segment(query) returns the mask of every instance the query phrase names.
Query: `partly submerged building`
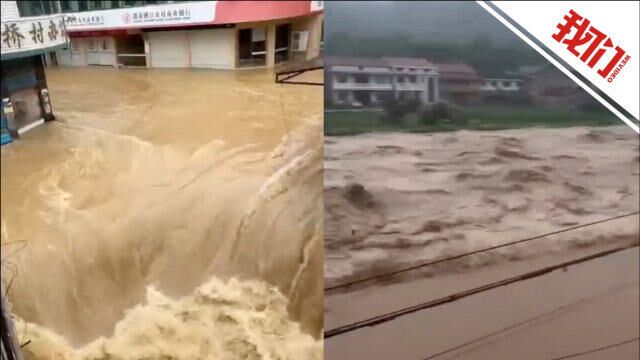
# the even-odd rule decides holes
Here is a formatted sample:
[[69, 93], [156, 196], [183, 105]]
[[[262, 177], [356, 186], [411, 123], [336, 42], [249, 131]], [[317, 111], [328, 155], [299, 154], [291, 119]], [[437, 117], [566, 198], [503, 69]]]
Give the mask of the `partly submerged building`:
[[350, 57], [325, 57], [326, 80], [324, 85], [327, 87], [328, 103], [339, 106], [372, 107], [380, 106], [388, 98], [399, 100], [417, 100], [424, 104], [430, 104], [438, 101], [438, 72], [435, 66], [426, 59], [418, 58], [405, 58], [387, 57], [379, 59]]
[[6, 143], [17, 136], [47, 121], [54, 119], [47, 83], [43, 61], [43, 54], [49, 53], [66, 46], [68, 40], [65, 31], [63, 15], [20, 16], [17, 1], [1, 1], [1, 85], [2, 107], [2, 144]]
[[443, 99], [449, 102], [465, 105], [472, 104], [478, 104], [481, 100], [481, 88], [483, 81], [474, 68], [469, 65], [461, 63], [445, 63], [436, 65], [439, 71], [442, 85], [441, 95]]
[[163, 68], [200, 68], [233, 69], [248, 67], [270, 67], [289, 60], [307, 60], [319, 55], [322, 39], [323, 1], [80, 1], [30, 1], [20, 4], [21, 12], [34, 14], [52, 12], [64, 13], [68, 33], [71, 40], [69, 46], [50, 55], [49, 63], [70, 66], [90, 66], [94, 65]]

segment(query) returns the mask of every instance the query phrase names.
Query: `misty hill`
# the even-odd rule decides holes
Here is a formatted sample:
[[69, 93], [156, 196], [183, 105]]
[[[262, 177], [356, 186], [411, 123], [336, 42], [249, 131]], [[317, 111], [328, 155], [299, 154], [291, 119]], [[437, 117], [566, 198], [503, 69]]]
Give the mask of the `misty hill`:
[[514, 70], [523, 65], [536, 65], [546, 63], [543, 58], [497, 20], [474, 2], [385, 2], [327, 2], [325, 6], [326, 51], [326, 55], [364, 56], [368, 57], [395, 56], [424, 57], [434, 62], [463, 62], [471, 64], [484, 76], [503, 76], [505, 70]]

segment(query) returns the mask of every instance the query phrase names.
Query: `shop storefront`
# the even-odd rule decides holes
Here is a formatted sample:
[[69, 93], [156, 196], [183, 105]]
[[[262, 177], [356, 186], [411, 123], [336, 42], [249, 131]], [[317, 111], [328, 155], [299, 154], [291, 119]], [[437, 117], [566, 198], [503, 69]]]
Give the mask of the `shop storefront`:
[[322, 21], [323, 1], [295, 1], [278, 3], [271, 1], [202, 1], [181, 3], [148, 5], [136, 7], [81, 12], [64, 14], [71, 41], [70, 46], [56, 52], [56, 58], [59, 65], [76, 66], [148, 67], [155, 68], [200, 68], [231, 69], [251, 67], [269, 67], [291, 60], [305, 60], [319, 55], [322, 35]]
[[54, 120], [54, 116], [49, 95], [43, 61], [45, 54], [63, 47], [67, 42], [63, 17], [59, 15], [50, 15], [37, 17], [2, 20], [2, 49], [1, 82], [3, 143], [7, 142], [8, 137], [14, 138], [46, 121]]

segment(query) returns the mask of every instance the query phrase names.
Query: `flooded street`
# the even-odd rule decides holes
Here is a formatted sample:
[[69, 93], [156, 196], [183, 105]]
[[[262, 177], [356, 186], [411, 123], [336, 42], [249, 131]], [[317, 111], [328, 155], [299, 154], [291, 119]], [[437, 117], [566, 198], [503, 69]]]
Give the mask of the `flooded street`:
[[[2, 278], [12, 280], [8, 297], [18, 318], [17, 329], [21, 342], [32, 340], [24, 351], [37, 359], [54, 354], [56, 359], [114, 358], [148, 358], [203, 359], [320, 358], [321, 342], [317, 340], [322, 326], [322, 87], [275, 84], [271, 71], [121, 70], [87, 68], [83, 69], [50, 69], [47, 74], [56, 121], [34, 129], [17, 142], [2, 148]], [[321, 81], [322, 73], [306, 74], [314, 81]]]

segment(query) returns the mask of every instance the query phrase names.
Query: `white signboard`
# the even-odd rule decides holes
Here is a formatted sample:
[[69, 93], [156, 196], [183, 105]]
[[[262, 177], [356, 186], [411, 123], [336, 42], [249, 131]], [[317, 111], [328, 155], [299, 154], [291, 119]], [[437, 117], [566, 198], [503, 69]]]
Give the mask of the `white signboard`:
[[41, 50], [65, 44], [67, 39], [62, 15], [51, 15], [35, 17], [19, 18], [11, 20], [6, 20], [1, 23], [1, 54], [4, 55], [36, 50]]
[[201, 2], [185, 3], [158, 5], [153, 5], [131, 8], [105, 10], [82, 12], [66, 14], [67, 30], [72, 31], [95, 30], [126, 28], [134, 28], [173, 25], [186, 25], [195, 24], [212, 23], [215, 17], [216, 1], [203, 1]]
[[324, 1], [311, 1], [311, 12], [323, 10], [324, 8]]

